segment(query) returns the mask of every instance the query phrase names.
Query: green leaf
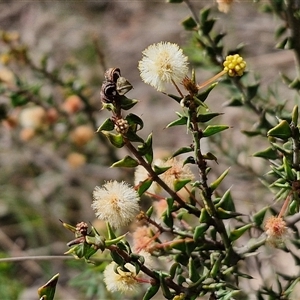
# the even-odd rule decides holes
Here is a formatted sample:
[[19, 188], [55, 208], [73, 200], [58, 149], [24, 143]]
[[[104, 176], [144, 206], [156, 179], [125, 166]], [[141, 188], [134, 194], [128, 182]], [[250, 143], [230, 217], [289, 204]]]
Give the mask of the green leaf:
[[48, 282], [38, 289], [38, 294], [41, 299], [49, 300], [53, 300], [54, 299], [55, 291], [59, 276], [59, 272], [58, 274], [54, 275]]
[[243, 106], [243, 102], [242, 97], [232, 97], [230, 100], [224, 103], [225, 106], [238, 107]]
[[168, 96], [172, 99], [176, 101], [178, 103], [180, 103], [182, 99], [183, 98], [172, 94], [165, 94]]
[[265, 215], [268, 209], [268, 207], [265, 207], [263, 208], [259, 211], [255, 213], [252, 217], [253, 222], [257, 225], [256, 226], [260, 227], [263, 223], [264, 221]]
[[204, 129], [203, 133], [203, 137], [208, 137], [218, 133], [225, 130], [229, 128], [229, 126], [225, 125], [209, 125]]
[[274, 127], [267, 132], [267, 135], [270, 136], [282, 139], [287, 139], [291, 137], [292, 135], [292, 133], [289, 124], [286, 120], [282, 120], [279, 124]]
[[186, 125], [188, 120], [189, 119], [185, 116], [181, 116], [180, 114], [180, 118], [173, 121], [166, 126], [166, 128], [171, 128], [169, 127], [177, 126]]
[[25, 96], [21, 95], [20, 93], [14, 92], [10, 94], [11, 103], [13, 107], [22, 106], [28, 103], [29, 99]]
[[233, 231], [230, 232], [229, 238], [231, 241], [235, 241], [236, 240], [241, 236], [247, 231], [253, 227], [253, 224], [249, 223], [251, 224], [247, 224], [243, 226], [233, 230]]
[[148, 190], [148, 189], [151, 185], [153, 181], [149, 178], [150, 179], [147, 179], [140, 184], [139, 187], [137, 191], [140, 197], [141, 196]]
[[180, 180], [175, 180], [174, 183], [174, 189], [176, 192], [180, 190], [187, 184], [192, 181], [190, 180], [192, 179], [178, 179]]
[[111, 240], [116, 238], [116, 236], [109, 222], [106, 222], [106, 226], [108, 235], [108, 239]]
[[134, 130], [129, 129], [126, 134], [126, 139], [127, 137], [129, 141], [133, 142], [137, 142], [144, 143], [144, 140], [139, 136], [138, 136]]
[[203, 8], [202, 10], [201, 8], [200, 15], [200, 19], [201, 23], [203, 23], [207, 20], [210, 13], [210, 8]]
[[253, 155], [255, 157], [259, 157], [267, 159], [274, 160], [278, 158], [278, 154], [276, 150], [272, 147], [268, 147], [268, 148], [262, 151], [255, 152]]
[[145, 212], [147, 213], [145, 213], [148, 218], [151, 218], [152, 214], [153, 214], [154, 210], [153, 206], [149, 206], [151, 207]]
[[133, 158], [129, 156], [125, 156], [123, 159], [118, 161], [111, 165], [111, 167], [122, 167], [133, 168], [138, 166], [139, 164], [139, 162]]
[[300, 88], [300, 82], [299, 78], [295, 78], [289, 85], [289, 88], [299, 90]]
[[172, 299], [173, 297], [171, 292], [164, 279], [164, 276], [161, 271], [159, 274], [159, 275], [161, 290], [163, 294], [166, 299]]
[[283, 158], [283, 164], [286, 175], [287, 180], [291, 181], [295, 180], [295, 176], [293, 172], [289, 162], [285, 156]]
[[195, 228], [193, 236], [194, 241], [196, 241], [200, 238], [203, 238], [204, 234], [209, 227], [209, 225], [205, 223], [199, 225]]
[[287, 30], [287, 26], [283, 25], [280, 25], [275, 31], [275, 38], [277, 39], [281, 37]]
[[[144, 125], [143, 120], [141, 118], [134, 114], [130, 113], [131, 114], [128, 114], [125, 118], [128, 122], [130, 126], [135, 125], [137, 127], [135, 131], [138, 131], [142, 129]], [[139, 124], [139, 128], [138, 126]]]
[[179, 149], [173, 153], [171, 157], [173, 158], [174, 157], [178, 156], [178, 155], [190, 152], [191, 152], [194, 150], [190, 147], [183, 147]]
[[197, 121], [203, 123], [207, 122], [218, 116], [224, 114], [222, 113], [206, 113], [204, 114], [198, 114], [197, 117]]
[[222, 219], [226, 219], [235, 218], [239, 216], [242, 216], [243, 214], [236, 212], [228, 210], [223, 209], [222, 207], [218, 207], [217, 210], [217, 214], [218, 218]]
[[153, 156], [152, 139], [152, 132], [148, 137], [146, 141], [141, 145], [138, 146], [138, 150], [141, 155], [145, 156], [145, 159], [146, 157], [148, 163], [151, 164], [153, 160]]
[[203, 102], [205, 102], [205, 101], [212, 90], [216, 87], [218, 83], [217, 82], [212, 84], [206, 89], [206, 90], [200, 93], [199, 93], [196, 95], [197, 99], [198, 99]]
[[190, 280], [194, 283], [198, 281], [200, 279], [199, 272], [195, 265], [195, 260], [191, 257], [190, 257], [188, 266], [189, 268], [189, 276]]
[[247, 86], [246, 93], [247, 91], [247, 101], [249, 101], [255, 97], [257, 93], [259, 87], [259, 83], [258, 83], [251, 85]]
[[201, 211], [199, 219], [199, 223], [206, 223], [210, 220], [210, 216], [206, 209], [207, 208], [202, 208]]
[[121, 109], [122, 108], [124, 110], [128, 110], [130, 109], [138, 103], [139, 101], [135, 99], [130, 99], [123, 95], [124, 96], [120, 96]]
[[286, 46], [288, 42], [288, 37], [285, 38], [274, 46], [276, 47], [274, 48], [279, 49], [286, 49]]
[[197, 27], [197, 23], [196, 22], [192, 17], [189, 17], [187, 18], [180, 23], [183, 25], [183, 26], [185, 30], [193, 30]]
[[111, 133], [107, 131], [102, 130], [101, 133], [105, 135], [108, 139], [112, 145], [118, 148], [122, 148], [124, 145], [124, 143], [123, 138], [121, 134], [117, 134]]
[[231, 168], [229, 168], [225, 170], [214, 182], [210, 184], [210, 187], [211, 191], [214, 191], [220, 184], [227, 175], [230, 169]]
[[298, 107], [299, 106], [295, 105], [292, 112], [292, 124], [293, 122], [294, 126], [297, 126], [298, 124], [298, 118], [299, 112]]
[[149, 300], [153, 298], [153, 296], [155, 296], [158, 291], [160, 287], [159, 285], [151, 285], [147, 290], [142, 300]]
[[102, 130], [107, 131], [112, 131], [114, 129], [115, 125], [113, 121], [109, 118], [107, 118], [97, 130], [97, 132], [101, 132]]
[[156, 174], [158, 175], [162, 174], [172, 167], [173, 166], [161, 167], [154, 165], [154, 167], [153, 167]]
[[220, 207], [226, 210], [234, 212], [236, 211], [233, 199], [232, 198], [230, 190], [231, 190], [230, 188], [226, 190], [226, 191], [223, 195], [219, 202], [216, 204], [215, 205], [216, 208], [218, 208]]
[[213, 19], [211, 19], [206, 21], [202, 24], [201, 25], [201, 29], [204, 35], [208, 35], [212, 29], [215, 23], [215, 20]]

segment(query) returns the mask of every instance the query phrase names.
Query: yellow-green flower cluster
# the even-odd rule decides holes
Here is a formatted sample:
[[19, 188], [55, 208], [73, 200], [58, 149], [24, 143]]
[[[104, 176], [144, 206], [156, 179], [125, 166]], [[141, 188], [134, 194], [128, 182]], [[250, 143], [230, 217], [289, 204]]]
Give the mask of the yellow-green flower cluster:
[[242, 57], [238, 54], [234, 54], [236, 55], [230, 55], [226, 57], [226, 59], [223, 64], [224, 68], [224, 72], [225, 70], [228, 74], [228, 75], [232, 77], [237, 76], [242, 76], [246, 67], [246, 63]]

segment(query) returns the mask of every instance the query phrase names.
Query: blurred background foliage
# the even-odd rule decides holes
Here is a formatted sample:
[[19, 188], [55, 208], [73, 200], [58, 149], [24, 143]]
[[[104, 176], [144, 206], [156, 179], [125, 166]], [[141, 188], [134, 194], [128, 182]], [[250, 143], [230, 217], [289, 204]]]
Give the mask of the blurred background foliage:
[[[98, 224], [90, 207], [93, 188], [110, 179], [133, 181], [132, 171], [107, 168], [115, 160], [124, 156], [122, 150], [117, 153], [101, 136], [95, 134], [96, 129], [107, 116], [107, 112], [101, 110], [99, 94], [104, 72], [109, 67], [120, 67], [123, 75], [129, 79], [134, 88], [130, 95], [142, 101], [135, 108], [135, 113], [142, 116], [145, 124], [145, 136], [152, 130], [155, 136], [154, 145], [158, 153], [165, 153], [188, 142], [188, 138], [180, 128], [181, 140], [176, 139], [178, 128], [168, 129], [168, 135], [163, 129], [175, 116], [176, 105], [141, 82], [137, 68], [137, 63], [144, 48], [152, 43], [166, 40], [181, 44], [196, 68], [197, 82], [215, 74], [217, 68], [211, 64], [192, 34], [183, 31], [180, 22], [190, 13], [185, 5], [171, 5], [161, 1], [82, 1], [59, 2], [47, 1], [32, 2], [14, 1], [0, 4], [0, 115], [2, 122], [0, 129], [0, 257], [52, 255], [61, 255], [67, 250], [66, 243], [71, 237], [58, 220], [74, 224], [82, 220], [89, 220], [101, 230], [103, 224]], [[261, 11], [265, 4], [241, 1], [233, 4], [228, 14], [220, 14], [215, 3], [196, 1], [192, 3], [198, 11], [206, 5], [212, 5], [214, 13], [219, 19], [214, 30], [227, 32], [225, 49], [236, 48], [238, 44], [245, 43], [243, 52], [253, 84], [259, 81], [261, 90], [260, 102], [272, 103], [278, 110], [285, 105], [289, 110], [300, 98], [281, 82], [280, 72], [293, 79], [296, 75], [293, 54], [289, 51], [276, 50], [275, 29], [281, 21]], [[215, 111], [225, 113], [221, 120], [233, 128], [209, 145], [222, 159], [218, 168], [224, 169], [224, 164], [232, 166], [231, 176], [224, 184], [224, 190], [235, 184], [234, 195], [238, 200], [237, 211], [248, 213], [272, 200], [272, 196], [264, 196], [266, 189], [258, 179], [266, 172], [267, 164], [261, 160], [251, 156], [253, 152], [268, 146], [263, 139], [250, 140], [241, 131], [251, 131], [254, 123], [259, 121], [252, 111], [223, 105], [232, 97], [225, 82], [210, 94], [209, 105]], [[102, 274], [96, 270], [87, 268], [83, 261], [52, 260], [48, 261], [29, 260], [18, 262], [0, 263], [0, 299], [36, 299], [37, 288], [56, 272], [61, 274], [56, 299], [110, 299], [102, 287]]]

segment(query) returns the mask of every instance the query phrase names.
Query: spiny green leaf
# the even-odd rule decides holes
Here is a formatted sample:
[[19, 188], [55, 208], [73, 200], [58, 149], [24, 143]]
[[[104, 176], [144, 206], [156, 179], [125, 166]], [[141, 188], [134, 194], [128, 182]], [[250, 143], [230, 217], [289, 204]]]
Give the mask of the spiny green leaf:
[[192, 17], [189, 17], [187, 18], [180, 23], [183, 25], [183, 26], [185, 30], [193, 30], [197, 27], [197, 23], [196, 22]]
[[203, 137], [208, 137], [218, 133], [225, 130], [229, 128], [229, 126], [225, 125], [209, 125], [204, 129], [203, 133]]
[[196, 282], [200, 279], [199, 273], [197, 268], [196, 268], [194, 259], [191, 256], [189, 260], [189, 266], [188, 264], [189, 270], [189, 277], [191, 281], [195, 283]]
[[111, 167], [122, 167], [133, 168], [138, 166], [139, 164], [139, 162], [133, 158], [129, 156], [125, 156], [123, 159], [118, 161], [111, 165]]
[[130, 99], [123, 95], [124, 96], [120, 96], [121, 109], [122, 108], [124, 110], [128, 110], [130, 109], [138, 103], [139, 101], [135, 99]]
[[176, 192], [180, 190], [190, 182], [191, 182], [191, 179], [178, 179], [180, 180], [175, 180], [174, 183], [174, 189]]
[[188, 153], [188, 152], [192, 152], [194, 150], [190, 147], [183, 147], [181, 148], [180, 148], [172, 154], [172, 157], [175, 157], [181, 154]]
[[58, 274], [54, 275], [48, 282], [38, 289], [38, 295], [43, 299], [48, 300], [52, 300], [54, 299], [55, 291], [59, 276], [59, 272]]
[[139, 196], [142, 196], [148, 189], [151, 185], [153, 181], [150, 178], [146, 180], [141, 183], [138, 188], [137, 193], [138, 191]]
[[282, 120], [280, 123], [268, 131], [267, 134], [269, 136], [278, 138], [282, 139], [286, 139], [290, 138], [292, 134], [289, 124], [286, 120]]
[[259, 157], [267, 159], [274, 160], [278, 158], [278, 154], [276, 150], [272, 147], [268, 147], [268, 148], [262, 151], [255, 152], [253, 155], [255, 157]]
[[204, 114], [198, 114], [197, 119], [197, 121], [203, 123], [207, 122], [220, 115], [222, 115], [222, 113], [206, 113]]
[[97, 132], [101, 132], [102, 130], [107, 131], [112, 131], [114, 129], [115, 125], [113, 121], [109, 118], [107, 118], [100, 126], [97, 130]]
[[216, 189], [227, 175], [230, 169], [231, 168], [229, 168], [225, 170], [214, 182], [210, 184], [210, 188], [213, 192]]
[[196, 97], [198, 97], [196, 98], [203, 102], [205, 102], [205, 101], [212, 90], [216, 87], [218, 83], [217, 82], [212, 84], [206, 89], [206, 90], [198, 94], [197, 95]]
[[101, 133], [105, 135], [108, 139], [112, 145], [118, 148], [122, 148], [124, 145], [124, 143], [123, 138], [121, 134], [117, 134], [111, 133], [107, 131], [102, 130]]
[[230, 232], [229, 238], [231, 241], [235, 241], [236, 240], [248, 230], [253, 227], [253, 224], [249, 223], [251, 224], [247, 224], [241, 227], [237, 228]]

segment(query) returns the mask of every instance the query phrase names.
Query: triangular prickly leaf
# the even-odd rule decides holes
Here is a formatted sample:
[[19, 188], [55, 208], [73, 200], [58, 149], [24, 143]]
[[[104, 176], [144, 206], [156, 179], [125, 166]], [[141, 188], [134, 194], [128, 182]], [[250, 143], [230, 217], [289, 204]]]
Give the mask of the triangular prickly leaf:
[[124, 96], [120, 96], [121, 109], [122, 108], [124, 110], [128, 110], [132, 108], [132, 107], [138, 103], [138, 100], [134, 99], [130, 99], [123, 95]]
[[183, 25], [183, 26], [185, 30], [193, 30], [197, 27], [197, 23], [196, 22], [192, 17], [189, 17], [187, 18], [180, 23]]
[[230, 169], [231, 168], [229, 168], [225, 170], [214, 182], [210, 184], [210, 188], [213, 192], [216, 189], [227, 175]]
[[142, 182], [139, 186], [137, 191], [139, 195], [140, 196], [141, 196], [148, 190], [152, 183], [153, 182], [152, 179], [150, 179], [150, 178]]
[[126, 134], [126, 139], [127, 137], [129, 141], [133, 142], [137, 142], [144, 143], [144, 140], [136, 134], [136, 132], [130, 129], [129, 129]]
[[284, 155], [283, 160], [283, 164], [286, 175], [287, 180], [291, 181], [295, 180], [295, 174], [294, 174], [290, 164], [287, 158]]
[[166, 92], [166, 95], [170, 97], [170, 98], [174, 100], [178, 103], [180, 103], [182, 99], [183, 98], [172, 94], [167, 94]]
[[186, 125], [188, 120], [189, 119], [185, 116], [180, 116], [180, 118], [173, 121], [166, 126], [166, 128], [169, 128], [175, 126]]
[[206, 223], [208, 222], [210, 218], [209, 214], [206, 209], [207, 208], [202, 208], [201, 211], [199, 219], [199, 223]]
[[217, 210], [217, 214], [218, 218], [222, 219], [226, 219], [235, 218], [239, 216], [242, 216], [243, 214], [236, 212], [228, 210], [223, 209], [222, 207], [218, 207]]
[[202, 238], [207, 229], [208, 229], [209, 225], [205, 223], [203, 223], [199, 225], [195, 228], [193, 236], [193, 238], [196, 242], [199, 238]]
[[174, 189], [176, 192], [180, 190], [187, 184], [192, 181], [190, 180], [192, 179], [178, 179], [180, 180], [175, 180], [174, 183]]
[[232, 98], [228, 100], [228, 101], [224, 103], [224, 106], [228, 106], [235, 107], [243, 106], [243, 101], [242, 97], [232, 97]]
[[254, 153], [253, 156], [255, 157], [259, 157], [267, 159], [274, 160], [278, 158], [278, 154], [276, 150], [272, 147], [268, 147], [267, 149], [260, 151]]
[[235, 207], [234, 202], [231, 195], [230, 188], [223, 194], [223, 195], [220, 200], [215, 206], [217, 208], [221, 207], [222, 208], [228, 211], [236, 212], [234, 211], [236, 211]]
[[151, 285], [147, 290], [144, 295], [142, 300], [149, 300], [153, 299], [153, 295], [154, 297], [157, 293], [160, 287], [160, 285], [158, 284], [154, 285]]
[[106, 222], [106, 227], [108, 235], [108, 239], [115, 239], [116, 237], [116, 236], [109, 222]]
[[270, 136], [282, 139], [286, 139], [290, 138], [292, 134], [289, 124], [286, 120], [282, 120], [279, 124], [274, 127], [267, 132], [267, 135]]
[[264, 207], [264, 208], [257, 212], [252, 216], [252, 219], [256, 225], [256, 226], [260, 227], [263, 223], [264, 221], [265, 215], [268, 209], [268, 207]]
[[205, 91], [198, 93], [196, 97], [200, 100], [200, 101], [205, 102], [205, 101], [207, 98], [210, 92], [215, 88], [218, 83], [217, 82], [212, 84], [211, 84]]
[[200, 278], [199, 272], [195, 265], [195, 260], [191, 257], [190, 256], [188, 268], [189, 268], [189, 278], [193, 283], [197, 282]]
[[237, 228], [230, 232], [229, 238], [231, 241], [235, 241], [236, 240], [245, 233], [245, 232], [253, 227], [253, 224], [249, 223], [251, 224], [247, 224], [241, 227]]
[[97, 130], [97, 132], [99, 132], [103, 130], [106, 131], [112, 131], [114, 129], [115, 125], [113, 121], [109, 118], [107, 118], [99, 127]]
[[158, 175], [162, 174], [172, 167], [173, 166], [161, 167], [154, 165], [154, 167], [153, 167], [156, 174]]
[[225, 130], [229, 128], [229, 126], [225, 125], [209, 125], [204, 129], [203, 133], [203, 137], [208, 137], [218, 133]]
[[259, 85], [259, 83], [254, 84], [249, 86], [248, 85], [246, 90], [247, 92], [247, 101], [249, 101], [255, 97], [256, 96]]
[[59, 273], [58, 273], [52, 277], [48, 282], [39, 288], [38, 289], [38, 294], [41, 299], [49, 300], [53, 300], [54, 298], [56, 287], [58, 281], [59, 275]]
[[124, 118], [128, 121], [129, 125], [136, 125], [137, 127], [137, 131], [141, 130], [143, 128], [144, 124], [142, 119], [136, 115], [132, 113], [129, 114]]
[[181, 154], [188, 153], [188, 152], [192, 152], [194, 150], [190, 147], [183, 147], [181, 148], [180, 148], [172, 154], [172, 157], [175, 157]]
[[111, 133], [107, 131], [102, 130], [101, 133], [105, 135], [108, 139], [112, 145], [118, 148], [122, 148], [124, 146], [124, 142], [123, 138], [121, 134], [117, 134]]
[[203, 123], [207, 122], [220, 115], [222, 115], [222, 113], [201, 113], [197, 114], [197, 121]]
[[145, 156], [146, 159], [149, 164], [151, 164], [153, 160], [153, 156], [152, 139], [152, 133], [151, 133], [143, 144], [138, 146], [138, 150], [141, 155]]
[[118, 161], [111, 165], [111, 167], [122, 167], [133, 168], [138, 166], [139, 164], [139, 162], [133, 158], [129, 156], [125, 156], [123, 159]]

